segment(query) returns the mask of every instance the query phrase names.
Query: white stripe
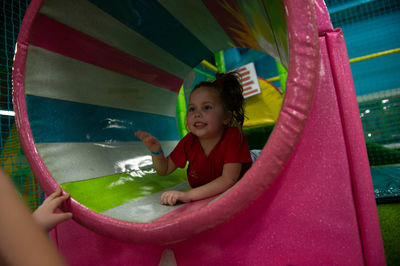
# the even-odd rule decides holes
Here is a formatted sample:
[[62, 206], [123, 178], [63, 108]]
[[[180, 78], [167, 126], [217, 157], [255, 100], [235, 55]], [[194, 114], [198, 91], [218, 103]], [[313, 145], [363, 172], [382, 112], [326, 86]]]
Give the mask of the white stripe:
[[[37, 149], [44, 163], [51, 174], [58, 184], [90, 179], [130, 171], [139, 168], [151, 160], [150, 152], [145, 147], [143, 142], [136, 142], [98, 143], [44, 143], [36, 144]], [[161, 144], [166, 155], [167, 155], [173, 150], [178, 141], [163, 141]]]
[[39, 12], [92, 37], [152, 64], [180, 78], [184, 79], [191, 69], [190, 67], [155, 44], [150, 41], [88, 1], [76, 0], [70, 0], [66, 1], [60, 0], [45, 0]]
[[[172, 206], [168, 206], [160, 204], [160, 199], [161, 195], [165, 190], [157, 193], [152, 194], [148, 196], [136, 199], [130, 202], [113, 208], [101, 213], [105, 215], [119, 220], [142, 223], [146, 223], [151, 222], [158, 218], [167, 214], [185, 205], [183, 204]], [[166, 190], [173, 190], [184, 191], [189, 190], [189, 185], [186, 181], [176, 186], [170, 188]]]
[[25, 77], [25, 94], [88, 104], [156, 114], [173, 117], [176, 115], [176, 108], [177, 94], [173, 92], [112, 71], [77, 60], [37, 47], [29, 46], [27, 55]]

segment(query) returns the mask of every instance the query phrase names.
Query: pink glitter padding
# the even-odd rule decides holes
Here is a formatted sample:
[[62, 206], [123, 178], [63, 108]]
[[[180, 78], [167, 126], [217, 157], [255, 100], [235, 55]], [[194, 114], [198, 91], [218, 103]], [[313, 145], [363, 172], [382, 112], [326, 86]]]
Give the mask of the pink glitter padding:
[[337, 94], [346, 144], [349, 163], [350, 165], [351, 179], [356, 207], [361, 237], [363, 243], [365, 259], [368, 265], [385, 265], [385, 258], [376, 205], [372, 181], [363, 131], [362, 124], [360, 118], [349, 60], [343, 34], [341, 30], [337, 30], [326, 35], [335, 86]]
[[333, 27], [331, 22], [329, 13], [324, 0], [314, 0], [314, 3], [316, 14], [318, 24], [319, 34], [321, 36], [325, 34], [327, 32], [333, 31]]
[[[242, 210], [263, 193], [273, 182], [281, 172], [299, 140], [308, 116], [311, 106], [319, 68], [319, 53], [318, 30], [313, 1], [299, 0], [284, 0], [289, 40], [289, 47], [290, 53], [286, 95], [279, 118], [267, 144], [256, 163], [240, 181], [230, 191], [213, 203], [197, 211], [169, 219], [163, 219], [157, 222], [141, 224], [117, 220], [91, 211], [74, 200], [70, 200], [65, 208], [73, 212], [75, 221], [100, 234], [131, 243], [140, 243], [163, 244], [180, 241], [207, 230], [227, 221]], [[37, 152], [29, 125], [25, 101], [23, 75], [26, 57], [26, 42], [19, 42], [14, 74], [16, 79], [14, 98], [21, 141], [35, 175], [44, 190], [48, 194], [54, 191], [57, 185], [46, 168]], [[38, 0], [33, 0], [27, 14], [28, 19], [23, 20], [21, 41], [29, 39], [30, 28], [42, 2]]]
[[27, 41], [29, 37], [32, 23], [34, 20], [44, 0], [31, 1], [22, 23], [16, 45], [16, 52], [14, 57], [13, 82], [13, 102], [15, 113], [17, 127], [20, 141], [32, 170], [33, 173], [38, 180], [43, 190], [48, 194], [53, 192], [59, 186], [51, 176], [43, 162], [36, 148], [32, 133], [30, 128], [25, 99], [25, 90], [24, 86], [25, 82], [25, 70], [27, 49], [28, 47]]

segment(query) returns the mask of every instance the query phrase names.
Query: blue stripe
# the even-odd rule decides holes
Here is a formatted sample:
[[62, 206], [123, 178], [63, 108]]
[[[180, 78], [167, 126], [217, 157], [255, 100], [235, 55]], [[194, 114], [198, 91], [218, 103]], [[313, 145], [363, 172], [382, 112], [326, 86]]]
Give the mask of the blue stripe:
[[166, 140], [179, 140], [179, 136], [177, 128], [177, 123], [175, 118], [159, 115], [98, 106], [65, 101], [35, 96], [27, 95], [26, 97], [29, 120], [35, 143], [64, 142], [103, 142], [126, 141], [140, 141], [134, 136], [134, 132], [138, 130], [149, 132], [161, 141]]
[[188, 30], [160, 4], [153, 0], [122, 0], [118, 1], [100, 0], [89, 0], [94, 4], [104, 11], [117, 19], [143, 36], [179, 59], [179, 60], [192, 67], [197, 65], [204, 59], [212, 62], [215, 59], [213, 53], [206, 47]]

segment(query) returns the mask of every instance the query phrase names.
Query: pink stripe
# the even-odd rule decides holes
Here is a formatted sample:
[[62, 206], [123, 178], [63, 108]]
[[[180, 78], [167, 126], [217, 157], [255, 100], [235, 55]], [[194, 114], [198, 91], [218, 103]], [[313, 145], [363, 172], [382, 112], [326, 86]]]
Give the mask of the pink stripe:
[[43, 15], [38, 14], [32, 25], [28, 41], [31, 44], [66, 56], [91, 64], [120, 73], [159, 87], [165, 88], [174, 92], [178, 92], [183, 80], [150, 64], [117, 49], [102, 42]]

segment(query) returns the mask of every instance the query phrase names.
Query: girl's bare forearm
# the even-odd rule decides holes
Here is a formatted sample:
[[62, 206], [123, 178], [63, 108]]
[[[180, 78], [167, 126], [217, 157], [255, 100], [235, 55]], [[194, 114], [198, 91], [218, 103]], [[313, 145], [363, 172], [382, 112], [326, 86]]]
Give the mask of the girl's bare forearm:
[[209, 183], [204, 185], [188, 191], [189, 195], [191, 201], [202, 199], [216, 195], [221, 193], [225, 191], [234, 185], [238, 179], [240, 175], [242, 164], [240, 163], [229, 163], [224, 165], [223, 171], [222, 175]]
[[165, 157], [163, 153], [162, 154], [156, 155], [152, 155], [153, 165], [155, 169], [160, 176], [163, 176], [168, 175], [176, 169], [176, 165], [173, 162], [169, 157]]
[[164, 154], [160, 154], [158, 155], [152, 155], [153, 165], [158, 174], [162, 176], [166, 174], [168, 166], [168, 161]]
[[207, 198], [221, 193], [227, 190], [231, 187], [236, 183], [236, 179], [235, 179], [228, 177], [221, 176], [209, 183], [199, 187], [193, 189], [189, 191], [188, 190], [189, 196], [191, 201], [194, 201]]

